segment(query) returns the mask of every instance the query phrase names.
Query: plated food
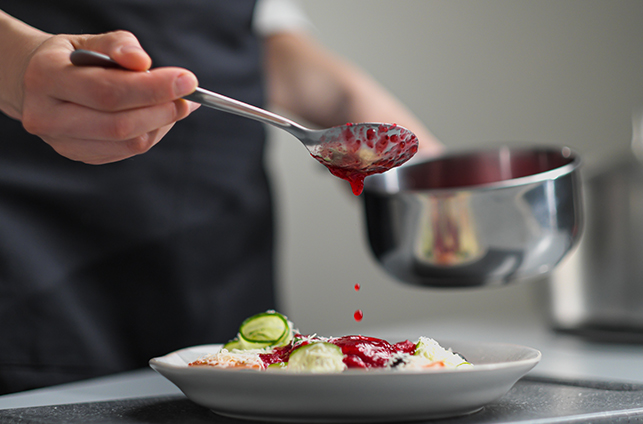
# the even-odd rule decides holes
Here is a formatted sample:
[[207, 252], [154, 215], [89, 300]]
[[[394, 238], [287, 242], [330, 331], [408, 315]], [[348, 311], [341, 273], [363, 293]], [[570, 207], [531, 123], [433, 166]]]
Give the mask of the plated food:
[[[319, 423], [323, 422], [372, 423], [410, 421], [449, 417], [473, 413], [507, 393], [518, 379], [534, 367], [540, 359], [541, 353], [529, 347], [497, 343], [466, 342], [454, 340], [440, 340], [439, 345], [450, 347], [456, 352], [461, 352], [473, 366], [444, 367], [414, 370], [397, 368], [349, 368], [342, 372], [291, 372], [280, 366], [267, 367], [263, 370], [193, 364], [234, 346], [217, 344], [188, 347], [150, 360], [150, 366], [182, 390], [189, 399], [221, 415], [252, 420]], [[287, 365], [291, 367], [294, 360], [291, 354]], [[239, 337], [231, 343], [242, 342]]]
[[284, 315], [274, 311], [269, 311], [247, 318], [240, 326], [237, 337], [224, 345], [217, 351], [201, 357], [189, 363], [191, 367], [206, 366], [220, 368], [229, 368], [320, 373], [338, 373], [350, 369], [379, 369], [400, 370], [463, 369], [474, 366], [461, 355], [441, 346], [437, 341], [427, 337], [421, 337], [416, 341], [412, 342], [408, 340], [392, 343], [382, 339], [359, 335], [350, 335], [338, 337], [324, 337], [316, 335], [302, 335]]

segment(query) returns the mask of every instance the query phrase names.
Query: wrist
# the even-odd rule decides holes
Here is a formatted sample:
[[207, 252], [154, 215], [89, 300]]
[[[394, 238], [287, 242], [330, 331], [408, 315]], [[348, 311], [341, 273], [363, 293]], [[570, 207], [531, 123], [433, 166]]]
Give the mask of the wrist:
[[7, 115], [15, 119], [21, 120], [24, 86], [23, 81], [26, 68], [33, 53], [44, 41], [51, 37], [51, 35], [30, 26], [19, 20], [14, 18], [0, 10], [0, 55], [3, 59], [0, 63], [0, 110]]

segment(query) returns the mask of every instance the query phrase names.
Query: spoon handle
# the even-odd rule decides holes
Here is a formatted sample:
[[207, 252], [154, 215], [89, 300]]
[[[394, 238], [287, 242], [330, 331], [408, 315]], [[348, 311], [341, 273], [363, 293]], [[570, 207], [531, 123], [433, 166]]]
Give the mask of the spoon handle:
[[293, 128], [299, 128], [300, 126], [292, 121], [271, 112], [202, 88], [198, 87], [193, 93], [183, 97], [183, 98], [215, 109], [245, 117], [276, 126], [282, 129], [289, 131]]
[[[183, 98], [218, 110], [238, 115], [272, 125], [280, 128], [292, 133], [298, 133], [305, 129], [298, 124], [290, 120], [268, 111], [222, 95], [199, 87], [195, 91]], [[125, 69], [107, 55], [87, 50], [78, 49], [72, 52], [70, 56], [71, 63], [77, 66], [98, 66], [106, 68], [114, 68]]]

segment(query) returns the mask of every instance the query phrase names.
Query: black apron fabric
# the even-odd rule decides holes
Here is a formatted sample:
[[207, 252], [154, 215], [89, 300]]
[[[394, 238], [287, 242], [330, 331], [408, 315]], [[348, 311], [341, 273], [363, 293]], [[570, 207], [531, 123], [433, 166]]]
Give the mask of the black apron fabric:
[[[271, 205], [266, 175], [263, 167], [264, 129], [259, 123], [203, 107], [178, 124], [148, 153], [114, 164], [92, 166], [62, 158], [38, 138], [25, 133], [20, 123], [0, 115], [0, 394], [112, 373], [146, 366], [149, 359], [189, 345], [223, 342], [234, 336], [239, 323], [247, 316], [274, 307]], [[254, 1], [231, 0], [0, 0], [0, 9], [36, 27], [54, 33], [98, 33], [122, 28], [134, 32], [153, 59], [153, 66], [176, 65], [193, 70], [202, 86], [255, 105], [263, 105], [260, 41], [250, 32]]]

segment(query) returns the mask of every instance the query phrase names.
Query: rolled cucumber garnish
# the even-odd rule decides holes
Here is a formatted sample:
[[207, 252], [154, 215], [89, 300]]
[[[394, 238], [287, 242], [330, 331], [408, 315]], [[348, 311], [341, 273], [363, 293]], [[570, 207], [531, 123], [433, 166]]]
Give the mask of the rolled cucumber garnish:
[[244, 320], [240, 326], [238, 340], [240, 349], [259, 349], [272, 346], [275, 347], [287, 345], [292, 340], [293, 332], [290, 323], [286, 317], [278, 312], [270, 311], [255, 315]]

